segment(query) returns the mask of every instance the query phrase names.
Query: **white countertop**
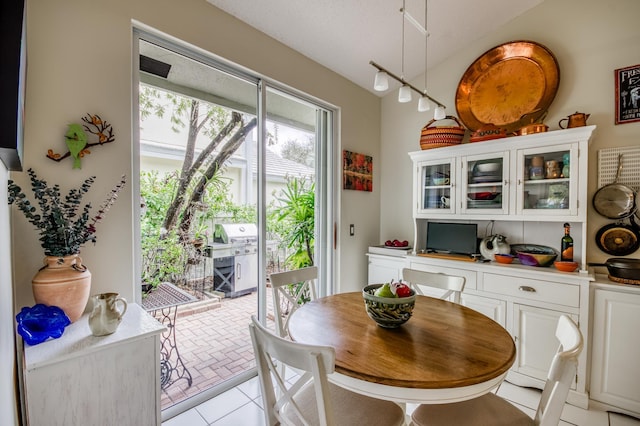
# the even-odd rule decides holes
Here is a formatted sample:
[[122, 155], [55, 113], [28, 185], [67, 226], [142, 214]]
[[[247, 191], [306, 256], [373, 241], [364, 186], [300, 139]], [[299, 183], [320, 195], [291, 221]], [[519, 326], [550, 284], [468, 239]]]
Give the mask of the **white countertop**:
[[138, 305], [130, 303], [121, 323], [115, 333], [110, 335], [97, 337], [92, 335], [88, 322], [89, 314], [85, 314], [78, 320], [65, 328], [63, 335], [57, 339], [50, 339], [37, 345], [31, 346], [24, 343], [24, 352], [25, 366], [27, 370], [33, 370], [43, 366], [85, 355], [89, 353], [98, 351], [108, 346], [120, 344], [139, 338], [161, 333], [166, 328]]
[[413, 247], [407, 247], [395, 248], [389, 247], [382, 245], [378, 246], [368, 246], [368, 254], [380, 254], [397, 257], [406, 257], [408, 253], [410, 253]]

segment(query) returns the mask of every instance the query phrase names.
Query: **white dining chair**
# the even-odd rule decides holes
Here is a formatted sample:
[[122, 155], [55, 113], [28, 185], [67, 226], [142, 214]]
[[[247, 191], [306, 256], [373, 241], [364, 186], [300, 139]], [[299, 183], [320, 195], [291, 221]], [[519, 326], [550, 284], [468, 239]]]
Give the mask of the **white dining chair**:
[[459, 304], [461, 292], [463, 291], [466, 282], [465, 277], [449, 275], [442, 273], [429, 272], [406, 268], [402, 269], [402, 278], [404, 282], [408, 282], [418, 295], [430, 295], [427, 288], [431, 288], [443, 290], [445, 292], [439, 297], [447, 301], [453, 294], [453, 301]]
[[[375, 425], [386, 426], [403, 425], [405, 420], [403, 408], [393, 402], [381, 400], [355, 393], [330, 383], [327, 376], [335, 371], [335, 352], [332, 347], [302, 344], [274, 335], [261, 324], [254, 315], [249, 326], [261, 389], [266, 425], [318, 425], [322, 426], [353, 425]], [[285, 378], [277, 365], [282, 363], [302, 373], [295, 378]]]
[[550, 368], [537, 410], [533, 419], [510, 403], [493, 393], [489, 393], [474, 399], [457, 403], [434, 405], [425, 404], [418, 406], [412, 415], [413, 423], [417, 426], [473, 425], [511, 426], [524, 425], [557, 426], [571, 385], [575, 377], [577, 368], [577, 359], [583, 348], [583, 336], [574, 322], [567, 315], [561, 315], [558, 321], [555, 334], [560, 343], [559, 348], [552, 361]]
[[295, 270], [270, 274], [270, 281], [272, 289], [274, 314], [277, 334], [282, 337], [288, 337], [288, 327], [289, 319], [296, 310], [305, 303], [317, 299], [316, 281], [317, 283], [318, 270], [316, 266], [312, 266]]

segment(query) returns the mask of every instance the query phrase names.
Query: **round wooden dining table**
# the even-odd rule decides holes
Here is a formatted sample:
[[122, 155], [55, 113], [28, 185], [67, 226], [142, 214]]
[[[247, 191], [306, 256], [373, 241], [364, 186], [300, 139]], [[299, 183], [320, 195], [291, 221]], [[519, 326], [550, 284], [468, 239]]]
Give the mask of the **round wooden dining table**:
[[403, 325], [394, 329], [381, 328], [367, 315], [362, 294], [358, 292], [336, 294], [307, 303], [293, 313], [289, 323], [289, 334], [294, 341], [308, 344], [330, 346], [335, 349], [335, 372], [329, 375], [330, 381], [349, 390], [377, 398], [404, 403], [451, 403], [478, 397], [494, 389], [501, 383], [515, 359], [516, 351], [513, 339], [503, 327], [488, 317], [462, 305], [426, 296], [417, 296], [412, 317]]

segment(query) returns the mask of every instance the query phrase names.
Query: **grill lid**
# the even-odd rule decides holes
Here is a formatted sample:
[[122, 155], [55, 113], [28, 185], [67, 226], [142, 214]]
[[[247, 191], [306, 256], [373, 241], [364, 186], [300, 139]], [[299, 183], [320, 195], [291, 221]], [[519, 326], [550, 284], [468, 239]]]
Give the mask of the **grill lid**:
[[253, 242], [257, 240], [257, 225], [250, 223], [246, 223], [242, 224], [215, 224], [214, 242], [219, 242], [227, 244], [229, 243], [246, 242]]

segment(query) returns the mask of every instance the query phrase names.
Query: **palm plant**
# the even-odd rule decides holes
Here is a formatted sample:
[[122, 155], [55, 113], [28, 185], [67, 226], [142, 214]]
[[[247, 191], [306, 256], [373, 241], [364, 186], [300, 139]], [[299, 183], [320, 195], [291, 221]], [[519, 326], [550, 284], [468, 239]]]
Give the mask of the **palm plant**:
[[282, 194], [278, 199], [282, 204], [279, 211], [278, 222], [285, 222], [283, 238], [288, 248], [294, 250], [287, 258], [287, 263], [293, 270], [314, 265], [315, 195], [315, 183], [309, 183], [303, 178], [290, 178], [287, 182], [287, 186], [283, 189]]

